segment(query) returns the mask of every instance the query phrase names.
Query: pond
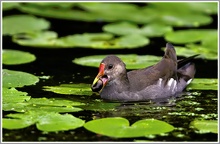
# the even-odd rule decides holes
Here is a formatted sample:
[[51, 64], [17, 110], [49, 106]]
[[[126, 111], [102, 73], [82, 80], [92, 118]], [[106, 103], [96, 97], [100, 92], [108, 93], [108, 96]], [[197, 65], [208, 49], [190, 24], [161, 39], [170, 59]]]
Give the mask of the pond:
[[[2, 114], [3, 119], [2, 142], [16, 141], [21, 142], [45, 142], [54, 141], [59, 142], [64, 141], [81, 142], [96, 141], [159, 142], [187, 142], [191, 141], [208, 142], [218, 142], [218, 66], [217, 33], [217, 13], [213, 9], [213, 5], [209, 3], [197, 5], [183, 4], [182, 7], [195, 10], [195, 15], [202, 19], [195, 19], [195, 22], [186, 17], [189, 13], [178, 9], [179, 15], [174, 14], [166, 8], [169, 4], [135, 3], [114, 5], [114, 9], [109, 5], [90, 4], [82, 3], [76, 6], [72, 3], [27, 3], [23, 4], [15, 3], [4, 6], [3, 17], [18, 15], [25, 15], [24, 21], [8, 23], [3, 19], [3, 50], [16, 50], [33, 54], [37, 58], [25, 63], [17, 64], [20, 59], [15, 59], [11, 64], [5, 63], [6, 51], [3, 52], [2, 76], [4, 92], [3, 91]], [[156, 102], [152, 101], [131, 103], [110, 102], [102, 100], [98, 94], [92, 92], [90, 87], [98, 71], [100, 59], [94, 56], [98, 55], [105, 56], [109, 54], [124, 55], [129, 70], [140, 68], [150, 65], [162, 57], [164, 53], [163, 49], [168, 40], [172, 42], [177, 52], [178, 58], [182, 58], [197, 54], [204, 55], [195, 59], [196, 73], [194, 83], [186, 89], [181, 97], [171, 99], [167, 102]], [[160, 20], [150, 17], [141, 19], [145, 15], [137, 13], [136, 7], [144, 8], [145, 6], [151, 8], [143, 11], [150, 12], [157, 8], [162, 9], [165, 14]], [[144, 20], [159, 23], [159, 27], [154, 25], [146, 31], [153, 31], [156, 27], [156, 33], [145, 35], [144, 29], [140, 29], [144, 24]], [[128, 56], [132, 54], [150, 57], [152, 61], [145, 63]], [[136, 17], [123, 16], [115, 14], [113, 10], [126, 14], [126, 10], [132, 11]], [[78, 16], [68, 14], [72, 10], [87, 10], [87, 14], [78, 12]], [[28, 20], [32, 21], [33, 17], [25, 16], [29, 14], [36, 15], [30, 27], [25, 24]], [[28, 83], [26, 79], [30, 73], [37, 78], [30, 78], [32, 82]], [[130, 35], [122, 34], [123, 39], [117, 39], [121, 33], [127, 33], [130, 29]], [[85, 64], [75, 62], [88, 57]], [[88, 34], [103, 33], [104, 29], [107, 34], [92, 36]], [[59, 39], [55, 38], [53, 34], [44, 31], [56, 32]], [[33, 27], [35, 20], [41, 21], [42, 25], [38, 23]], [[150, 124], [150, 129], [145, 128], [144, 124]], [[170, 7], [175, 5], [179, 8], [177, 3], [170, 3]], [[181, 34], [181, 30], [189, 30], [189, 32]], [[109, 42], [108, 39], [112, 39], [112, 33], [116, 39]], [[129, 20], [137, 26], [128, 24]], [[73, 38], [69, 35], [79, 34]], [[200, 9], [208, 8], [205, 12]], [[26, 32], [23, 27], [30, 30]], [[213, 46], [210, 50], [205, 48]], [[171, 33], [179, 30], [179, 33]], [[52, 45], [50, 39], [54, 40]], [[180, 48], [187, 47], [187, 50]], [[180, 38], [172, 39], [178, 36]], [[124, 23], [116, 23], [121, 21]], [[18, 94], [20, 97], [14, 96]], [[84, 36], [80, 35], [86, 33]]]

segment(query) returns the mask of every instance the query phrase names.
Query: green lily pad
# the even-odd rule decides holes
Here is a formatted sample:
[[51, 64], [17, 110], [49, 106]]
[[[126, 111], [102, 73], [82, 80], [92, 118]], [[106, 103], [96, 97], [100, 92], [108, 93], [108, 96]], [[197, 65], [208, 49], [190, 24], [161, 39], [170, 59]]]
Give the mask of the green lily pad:
[[117, 23], [113, 23], [105, 25], [103, 28], [104, 31], [112, 33], [118, 35], [129, 35], [138, 34], [149, 37], [156, 37], [161, 36], [166, 33], [172, 31], [172, 27], [170, 26], [165, 25], [161, 24], [157, 24], [151, 23], [153, 24], [144, 25], [143, 27], [139, 28], [138, 25], [126, 22], [121, 22]]
[[40, 18], [37, 18], [33, 16], [29, 15], [10, 15], [12, 16], [7, 16], [3, 17], [3, 35], [13, 35], [19, 33], [34, 32], [48, 29], [50, 27], [50, 23], [44, 19]]
[[186, 45], [186, 47], [175, 47], [176, 49], [177, 56], [182, 56], [187, 57], [198, 54], [200, 55], [196, 58], [200, 58], [198, 57], [205, 59], [214, 60], [218, 59], [218, 55], [217, 50], [216, 48], [216, 52], [213, 51], [211, 47], [207, 47], [199, 45], [192, 44]]
[[[217, 30], [179, 30], [179, 31], [167, 33], [165, 37], [166, 40], [175, 43], [182, 44], [186, 44], [186, 47], [182, 47], [176, 48], [177, 54], [179, 56], [187, 56], [196, 54], [200, 54], [201, 56], [202, 57], [206, 59], [214, 59], [214, 60], [218, 58], [218, 41]], [[201, 42], [201, 44], [193, 44], [197, 42]]]
[[71, 106], [77, 106], [84, 105], [84, 103], [72, 101], [70, 100], [61, 99], [55, 98], [57, 99], [53, 98], [49, 98], [51, 99], [45, 98], [32, 98], [29, 102], [29, 103], [39, 105], [54, 106], [68, 106], [66, 107]]
[[171, 125], [163, 121], [152, 119], [148, 119], [140, 120], [129, 126], [129, 122], [127, 119], [120, 117], [114, 117], [112, 118], [104, 118], [90, 121], [84, 124], [84, 127], [88, 130], [95, 133], [111, 137], [122, 138], [136, 137], [140, 137], [145, 136], [151, 134], [157, 134], [169, 132], [175, 129], [174, 128], [172, 125]]
[[84, 121], [69, 114], [62, 115], [58, 114], [50, 114], [52, 115], [47, 115], [40, 119], [38, 123], [36, 125], [39, 130], [44, 131], [52, 132], [53, 131], [59, 131], [75, 129], [83, 126], [85, 122]]
[[[195, 58], [207, 59], [211, 60], [215, 60], [218, 59], [218, 55], [217, 50], [215, 53], [214, 50], [209, 47], [201, 46], [202, 45], [191, 44], [187, 44], [185, 47], [175, 46], [176, 54], [178, 56], [188, 57], [193, 55], [200, 54]], [[162, 49], [165, 50], [164, 46]]]
[[166, 24], [174, 26], [190, 26], [195, 27], [208, 24], [212, 22], [212, 18], [208, 15], [205, 15], [204, 12], [209, 13], [217, 13], [217, 3], [208, 5], [205, 9], [206, 3], [195, 3], [191, 5], [186, 5], [183, 7], [183, 3], [156, 3], [163, 6], [155, 6], [155, 3], [146, 3], [147, 5], [141, 7], [133, 4], [121, 3], [101, 3], [95, 2], [97, 3], [78, 3], [70, 9], [69, 7], [65, 9], [60, 7], [58, 7], [55, 9], [51, 7], [44, 7], [44, 11], [42, 11], [40, 6], [34, 3], [27, 3], [18, 7], [20, 11], [37, 15], [42, 16], [55, 18], [73, 20], [90, 21], [102, 21], [109, 22], [124, 21], [128, 21], [133, 22], [138, 24], [155, 23]]
[[11, 65], [18, 64], [22, 64], [31, 62], [35, 60], [36, 59], [35, 55], [32, 54], [28, 52], [26, 52], [15, 50], [3, 49], [3, 64]]
[[2, 88], [3, 92], [2, 90], [3, 94], [2, 92], [3, 103], [17, 103], [26, 101], [30, 100], [31, 97], [29, 95], [28, 97], [26, 92], [22, 92], [15, 89], [16, 88], [12, 88], [8, 89], [10, 88], [3, 88], [5, 87]]
[[[203, 12], [196, 12], [189, 6], [183, 4], [185, 3], [176, 3], [168, 2], [170, 3], [162, 2], [160, 3], [148, 3], [150, 4], [142, 8], [142, 13], [151, 17], [152, 17], [151, 23], [152, 22], [157, 23], [161, 23], [178, 27], [184, 27], [182, 26], [193, 27], [198, 27], [198, 26], [210, 24], [212, 22], [212, 18], [208, 15], [204, 15]], [[193, 5], [196, 6], [196, 4]]]
[[40, 31], [36, 32], [33, 32], [18, 34], [13, 35], [12, 40], [16, 43], [23, 46], [40, 47], [51, 48], [64, 47], [66, 46], [63, 42], [58, 40], [58, 36], [56, 32], [48, 31]]
[[25, 128], [34, 124], [35, 122], [30, 120], [24, 119], [26, 120], [22, 119], [15, 119], [3, 118], [2, 121], [2, 128], [13, 130], [11, 129], [20, 129]]
[[175, 11], [179, 13], [184, 13], [193, 12], [200, 13], [200, 12], [208, 14], [216, 14], [217, 12], [217, 3], [215, 2], [200, 2], [202, 3], [194, 2], [169, 2], [169, 4], [165, 2], [160, 2], [156, 3], [150, 3], [150, 6], [155, 7], [153, 8], [159, 9], [163, 11]]
[[70, 46], [75, 47], [97, 48], [104, 49], [126, 48], [136, 48], [149, 44], [149, 40], [146, 38], [140, 35], [135, 35], [135, 34], [127, 36], [123, 36], [118, 38], [113, 38], [113, 35], [106, 33], [101, 33], [93, 34], [85, 33], [80, 35], [78, 34], [61, 38], [60, 40], [66, 43]]
[[[23, 123], [28, 122], [32, 124], [36, 123], [37, 128], [42, 131], [52, 132], [57, 131], [63, 131], [73, 129], [75, 129], [82, 126], [85, 122], [84, 121], [69, 114], [62, 115], [58, 113], [50, 112], [45, 112], [41, 111], [37, 112], [38, 111], [32, 112], [34, 111], [28, 111], [30, 112], [15, 114], [10, 114], [6, 116], [9, 117], [10, 117], [10, 120], [6, 118], [3, 119], [6, 119], [4, 120], [9, 122], [11, 119], [11, 118], [15, 118], [14, 120], [18, 120], [23, 121]], [[17, 129], [19, 128], [16, 124], [20, 125], [15, 121], [15, 125], [10, 125], [10, 127], [8, 123], [3, 123], [3, 128]], [[24, 128], [24, 126], [28, 126], [30, 125], [25, 125], [20, 128]]]
[[39, 82], [39, 78], [31, 74], [24, 72], [11, 70], [3, 69], [2, 73], [3, 81], [3, 87], [7, 88], [14, 87], [21, 87], [31, 85], [37, 84], [35, 83]]
[[78, 3], [66, 2], [35, 2], [33, 3], [25, 3], [31, 6], [35, 7], [38, 6], [36, 7], [49, 8], [57, 8], [66, 9], [70, 9], [75, 5]]
[[134, 35], [124, 36], [117, 38], [113, 38], [113, 34], [103, 33], [88, 33], [71, 35], [59, 38], [57, 38], [57, 34], [54, 32], [35, 32], [37, 33], [32, 33], [18, 34], [13, 36], [13, 42], [17, 43], [24, 46], [38, 47], [45, 48], [70, 48], [79, 47], [86, 48], [107, 49], [130, 48], [136, 48], [149, 44], [149, 40], [146, 38], [140, 35]]
[[82, 8], [91, 12], [102, 12], [106, 11], [106, 13], [110, 12], [110, 11], [114, 12], [115, 11], [121, 12], [128, 11], [136, 11], [138, 8], [139, 7], [133, 4], [125, 3], [121, 4], [123, 3], [105, 3], [97, 2], [95, 3], [77, 3], [78, 6]]
[[[161, 60], [163, 58], [161, 57], [160, 57], [148, 55], [141, 56], [141, 55], [132, 54], [122, 55], [118, 54], [115, 56], [117, 56], [122, 59], [122, 61], [126, 64], [126, 68], [129, 69], [138, 69], [147, 67], [155, 64]], [[73, 60], [73, 63], [79, 64], [79, 65], [95, 67], [99, 67], [100, 62], [107, 56], [105, 55], [94, 55], [92, 56], [88, 56], [80, 58], [77, 58]]]
[[217, 135], [218, 131], [218, 121], [216, 120], [195, 120], [191, 122], [190, 125], [192, 127], [196, 129], [201, 133], [208, 133], [212, 132], [210, 133], [216, 133]]
[[17, 2], [2, 2], [2, 8], [4, 11], [7, 10], [11, 10], [11, 9], [19, 7], [20, 4]]
[[212, 79], [200, 78], [196, 78], [187, 86], [187, 90], [218, 90], [218, 79]]
[[60, 40], [67, 44], [68, 45], [74, 47], [94, 47], [94, 48], [102, 46], [104, 43], [105, 42], [112, 39], [113, 37], [113, 35], [112, 34], [104, 33], [85, 33], [83, 34], [79, 34], [71, 35], [64, 37], [63, 36]]
[[91, 86], [90, 84], [86, 84], [80, 83], [82, 84], [62, 84], [59, 86], [46, 86], [42, 87], [45, 88], [42, 90], [49, 91], [60, 94], [77, 95], [88, 95], [88, 96], [92, 95]]
[[[216, 39], [217, 35], [217, 30], [205, 29], [200, 29], [202, 30], [196, 29], [197, 30], [191, 29], [187, 29], [189, 30], [180, 30], [167, 33], [166, 32], [165, 39], [168, 41], [179, 44], [190, 43], [194, 42], [198, 42], [208, 39], [206, 38], [211, 39]], [[216, 42], [217, 44], [217, 41]]]
[[[23, 12], [28, 13], [29, 13], [41, 16], [62, 19], [74, 20], [89, 21], [105, 21], [109, 22], [121, 20], [130, 20], [134, 21], [137, 20], [143, 22], [149, 21], [149, 18], [145, 16], [140, 12], [138, 11], [138, 7], [135, 5], [122, 3], [124, 4], [114, 3], [76, 3], [76, 7], [72, 7], [72, 9], [67, 9], [59, 8], [55, 9], [50, 7], [44, 7], [44, 12], [41, 11], [38, 6], [33, 3], [26, 3], [25, 5], [21, 5], [18, 9]], [[82, 9], [84, 10], [78, 10], [80, 9], [78, 8]]]
[[[8, 101], [7, 103], [3, 101], [3, 106], [2, 106], [4, 111], [8, 111], [25, 112], [31, 111], [54, 112], [75, 112], [82, 111], [83, 109], [78, 107], [78, 106], [82, 106], [85, 105], [85, 104], [81, 102], [77, 102], [63, 99], [56, 99], [50, 98], [52, 99], [42, 98], [33, 98], [26, 102], [24, 100], [23, 102], [15, 101], [16, 99], [13, 101], [12, 102]], [[5, 97], [6, 101], [8, 98], [6, 99]]]

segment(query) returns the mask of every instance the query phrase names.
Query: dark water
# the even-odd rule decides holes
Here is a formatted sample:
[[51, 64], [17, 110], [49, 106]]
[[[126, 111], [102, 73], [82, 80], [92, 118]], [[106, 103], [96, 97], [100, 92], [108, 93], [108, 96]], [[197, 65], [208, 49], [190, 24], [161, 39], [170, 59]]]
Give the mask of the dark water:
[[[170, 105], [165, 104], [159, 105], [154, 103], [148, 104], [141, 104], [137, 105], [129, 104], [122, 104], [113, 111], [104, 111], [106, 112], [84, 110], [73, 115], [87, 121], [91, 120], [95, 117], [99, 118], [119, 116], [127, 118], [131, 124], [138, 120], [146, 118], [154, 118], [165, 121], [177, 128], [173, 131], [166, 135], [161, 135], [154, 137], [131, 138], [121, 139], [116, 139], [91, 133], [82, 127], [75, 130], [55, 133], [47, 133], [37, 130], [36, 126], [30, 126], [30, 127], [18, 130], [9, 130], [3, 129], [3, 141], [128, 141], [141, 140], [164, 141], [217, 141], [218, 135], [210, 133], [206, 134], [202, 134], [196, 133], [193, 129], [189, 128], [189, 123], [196, 118], [201, 118], [201, 115], [205, 115], [207, 119], [217, 120], [217, 103], [217, 91], [193, 91], [190, 96], [186, 96]], [[10, 37], [3, 36], [3, 49], [13, 49], [31, 52], [36, 55], [37, 60], [31, 63], [27, 64], [9, 66], [7, 65], [3, 65], [4, 69], [23, 71], [34, 74], [38, 76], [50, 75], [53, 78], [43, 81], [42, 80], [36, 85], [18, 89], [29, 93], [29, 95], [35, 98], [44, 97], [63, 97], [71, 100], [73, 97], [46, 92], [42, 90], [42, 86], [57, 85], [63, 83], [68, 83], [70, 82], [91, 84], [98, 71], [98, 68], [80, 66], [72, 63], [72, 59], [89, 55], [106, 54], [127, 54], [134, 53], [142, 55], [145, 54], [149, 54], [163, 56], [163, 52], [159, 49], [165, 46], [166, 42], [163, 38], [150, 38], [150, 45], [138, 49], [124, 50], [100, 50], [80, 48], [68, 49], [42, 49], [20, 46], [12, 42]], [[51, 22], [51, 29], [49, 30], [56, 31], [60, 36], [71, 35], [69, 34], [88, 32], [88, 33], [97, 32], [102, 32], [101, 27], [106, 23], [92, 23], [73, 21], [50, 19], [46, 19]], [[217, 60], [199, 60], [195, 60], [197, 71], [195, 78], [217, 78], [218, 72], [218, 64]], [[200, 27], [201, 28], [206, 28], [217, 29], [217, 15], [213, 15], [214, 20], [212, 24], [208, 26]], [[14, 11], [4, 12], [3, 16], [14, 14], [19, 14], [20, 12], [13, 10]], [[88, 100], [88, 101], [96, 99], [98, 97], [92, 96]], [[14, 112], [7, 112], [3, 111], [3, 116]], [[201, 111], [196, 110], [197, 107], [205, 109]], [[194, 93], [202, 93], [199, 96]], [[197, 102], [200, 106], [196, 105]]]

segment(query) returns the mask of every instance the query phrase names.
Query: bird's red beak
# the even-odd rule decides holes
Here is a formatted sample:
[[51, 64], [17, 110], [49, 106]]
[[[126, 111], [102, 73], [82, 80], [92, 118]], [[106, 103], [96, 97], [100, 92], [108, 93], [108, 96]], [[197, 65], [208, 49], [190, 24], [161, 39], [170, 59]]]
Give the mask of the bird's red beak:
[[107, 83], [108, 79], [109, 78], [105, 75], [104, 74], [105, 64], [103, 63], [101, 63], [99, 67], [99, 71], [97, 76], [96, 76], [94, 80], [91, 89], [92, 87], [92, 91], [96, 92], [100, 92], [104, 87]]

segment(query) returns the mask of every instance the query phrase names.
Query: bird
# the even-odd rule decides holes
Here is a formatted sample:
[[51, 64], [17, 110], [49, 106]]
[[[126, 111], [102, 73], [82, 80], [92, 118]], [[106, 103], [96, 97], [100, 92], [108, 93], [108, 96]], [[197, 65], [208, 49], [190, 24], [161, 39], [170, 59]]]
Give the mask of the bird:
[[166, 99], [171, 97], [175, 97], [179, 96], [182, 92], [191, 82], [194, 78], [196, 71], [195, 65], [193, 60], [198, 54], [183, 59], [177, 60], [176, 52], [174, 47], [169, 41], [166, 45], [165, 52], [163, 56], [159, 62], [151, 66], [144, 68], [135, 70], [127, 71], [126, 65], [120, 58], [115, 55], [107, 55], [100, 63], [99, 67], [99, 71], [93, 82], [91, 86], [92, 91], [98, 93], [102, 99], [110, 101], [127, 102], [146, 101], [151, 100], [162, 99]]

